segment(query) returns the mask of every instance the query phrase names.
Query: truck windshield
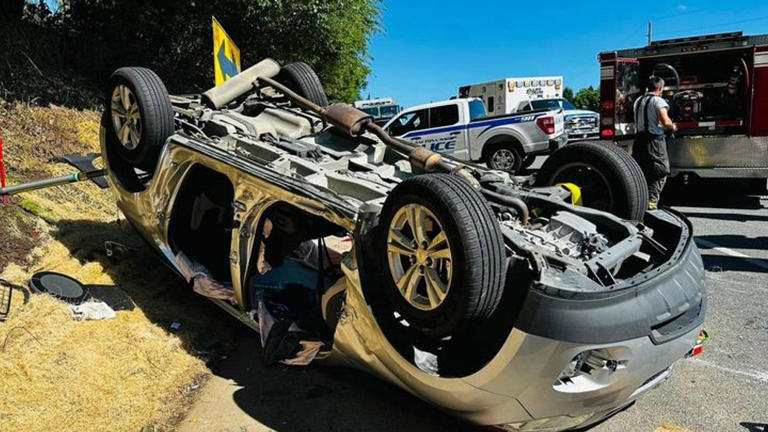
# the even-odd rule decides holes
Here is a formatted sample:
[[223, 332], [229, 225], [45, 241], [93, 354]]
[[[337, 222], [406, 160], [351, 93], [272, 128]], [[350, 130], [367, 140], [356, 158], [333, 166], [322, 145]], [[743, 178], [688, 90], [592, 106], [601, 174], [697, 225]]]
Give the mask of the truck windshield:
[[401, 111], [401, 107], [398, 105], [390, 105], [388, 106], [383, 106], [379, 107], [380, 111], [380, 116], [384, 118], [389, 118], [393, 117]]
[[469, 110], [470, 120], [474, 120], [480, 118], [485, 117], [486, 113], [484, 103], [480, 100], [475, 99], [469, 102]]
[[567, 100], [563, 99], [546, 99], [540, 100], [531, 101], [532, 108], [535, 110], [548, 109], [556, 109], [575, 110], [577, 109], [572, 103]]
[[374, 117], [374, 118], [378, 118], [380, 114], [379, 113], [379, 108], [377, 107], [370, 107], [366, 108], [360, 108], [360, 110]]

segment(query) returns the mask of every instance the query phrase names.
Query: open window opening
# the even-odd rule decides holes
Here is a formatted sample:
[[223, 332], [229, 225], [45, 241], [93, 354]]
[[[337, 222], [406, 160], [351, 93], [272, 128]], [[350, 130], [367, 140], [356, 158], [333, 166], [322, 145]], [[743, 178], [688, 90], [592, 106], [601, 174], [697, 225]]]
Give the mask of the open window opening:
[[745, 133], [749, 115], [751, 92], [750, 73], [750, 54], [747, 50], [732, 52], [644, 59], [640, 61], [641, 78], [654, 74], [665, 79], [663, 96], [669, 103], [671, 116], [681, 129], [678, 135], [721, 134]]
[[246, 301], [261, 329], [264, 361], [268, 364], [280, 363], [296, 365], [304, 365], [321, 355], [330, 351], [335, 328], [344, 303], [346, 284], [340, 269], [341, 260], [351, 247], [351, 241], [343, 228], [322, 218], [305, 212], [289, 204], [279, 203], [267, 209], [258, 224], [248, 272], [244, 285]]
[[172, 212], [169, 233], [169, 241], [183, 274], [187, 280], [193, 283], [195, 291], [213, 298], [228, 299], [232, 297], [230, 262], [231, 233], [234, 222], [233, 202], [234, 190], [231, 181], [224, 175], [201, 165], [195, 165], [188, 173], [180, 189]]

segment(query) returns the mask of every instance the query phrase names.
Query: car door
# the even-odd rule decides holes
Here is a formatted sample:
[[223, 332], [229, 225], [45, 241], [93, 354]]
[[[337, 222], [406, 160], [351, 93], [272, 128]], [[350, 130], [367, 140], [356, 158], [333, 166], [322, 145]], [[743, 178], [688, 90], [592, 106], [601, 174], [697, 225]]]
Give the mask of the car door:
[[429, 108], [429, 128], [412, 134], [414, 138], [420, 137], [422, 139], [413, 141], [433, 151], [441, 153], [445, 153], [453, 155], [459, 151], [466, 149], [466, 127], [461, 121], [459, 106], [457, 103], [448, 104]]
[[391, 135], [411, 142], [416, 145], [420, 145], [421, 136], [418, 132], [428, 128], [428, 120], [429, 112], [427, 108], [403, 112], [388, 124], [386, 128], [387, 132]]

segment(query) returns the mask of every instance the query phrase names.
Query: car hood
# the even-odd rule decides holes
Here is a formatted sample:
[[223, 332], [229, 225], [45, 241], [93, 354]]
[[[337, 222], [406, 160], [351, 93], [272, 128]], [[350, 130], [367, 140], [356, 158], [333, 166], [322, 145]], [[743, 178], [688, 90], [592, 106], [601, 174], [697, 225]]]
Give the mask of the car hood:
[[564, 113], [566, 117], [567, 118], [571, 116], [577, 115], [581, 116], [586, 115], [591, 115], [598, 116], [598, 113], [592, 111], [586, 110], [565, 110]]

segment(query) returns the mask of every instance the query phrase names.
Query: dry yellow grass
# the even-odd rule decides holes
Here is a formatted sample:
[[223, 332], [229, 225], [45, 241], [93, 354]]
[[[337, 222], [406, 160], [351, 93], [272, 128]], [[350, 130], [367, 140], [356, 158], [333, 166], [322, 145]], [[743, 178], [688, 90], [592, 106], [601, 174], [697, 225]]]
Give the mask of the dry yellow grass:
[[[172, 275], [144, 249], [138, 254], [110, 259], [103, 253], [103, 241], [112, 239], [137, 246], [139, 238], [123, 225], [115, 223], [118, 213], [108, 193], [89, 183], [73, 185], [24, 194], [20, 202], [27, 212], [41, 217], [36, 220], [38, 247], [30, 251], [30, 259], [0, 269], [0, 277], [23, 286], [36, 270], [64, 272], [86, 284], [117, 284], [133, 298], [137, 305], [136, 310], [119, 312], [114, 320], [79, 322], [72, 319], [66, 305], [48, 296], [33, 295], [29, 304], [23, 305], [21, 294], [15, 294], [10, 318], [0, 326], [0, 431], [104, 431], [170, 430], [187, 405], [190, 397], [186, 389], [210, 375], [203, 361], [190, 353], [200, 339], [217, 340], [216, 323], [194, 322], [198, 315], [210, 316], [211, 312]], [[0, 109], [0, 130], [6, 142], [5, 158], [15, 181], [67, 173], [74, 170], [63, 164], [48, 163], [48, 158], [55, 154], [92, 152], [98, 149], [98, 113], [73, 111], [58, 107], [6, 106]], [[177, 320], [186, 324], [180, 333], [172, 334], [166, 330], [169, 323]], [[17, 222], [5, 212], [0, 224], [10, 225]]]
[[653, 431], [656, 432], [693, 432], [691, 431], [678, 426], [673, 425], [665, 424]]

